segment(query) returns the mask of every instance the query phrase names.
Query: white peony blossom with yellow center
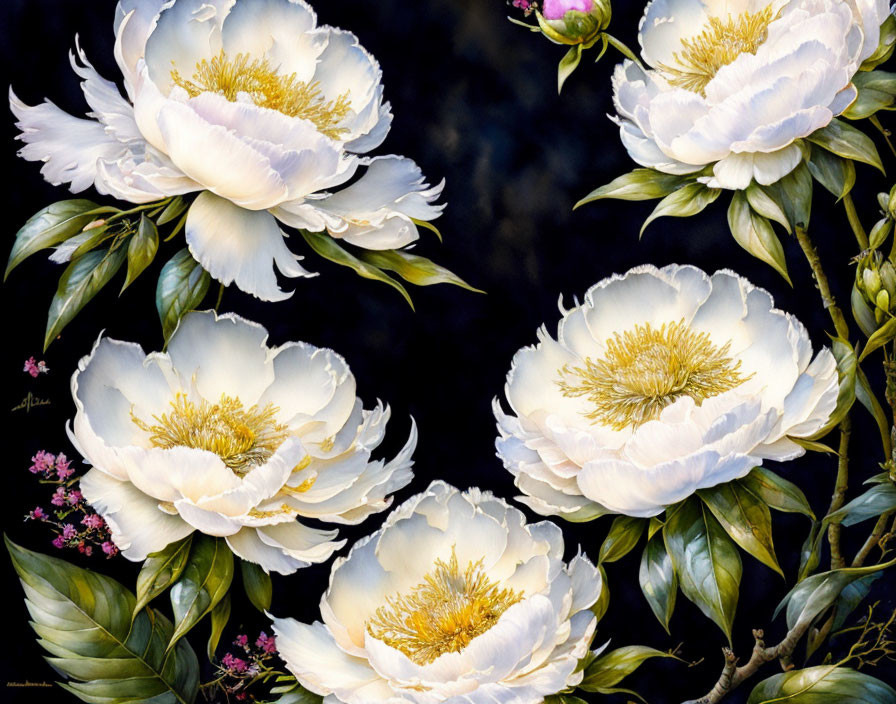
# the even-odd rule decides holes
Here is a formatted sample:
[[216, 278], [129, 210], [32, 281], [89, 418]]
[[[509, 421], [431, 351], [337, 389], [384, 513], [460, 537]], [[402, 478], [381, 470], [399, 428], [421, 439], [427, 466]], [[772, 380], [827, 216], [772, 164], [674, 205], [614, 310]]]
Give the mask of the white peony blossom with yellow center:
[[709, 276], [695, 267], [672, 265], [659, 269], [647, 265], [599, 282], [588, 291], [582, 304], [563, 312], [556, 341], [542, 327], [537, 345], [518, 351], [507, 379], [506, 396], [512, 412], [506, 415], [496, 399], [494, 406], [500, 435], [496, 444], [498, 453], [525, 496], [520, 499], [539, 513], [583, 520], [605, 513], [652, 517], [697, 491], [744, 476], [765, 460], [789, 460], [805, 453], [791, 438], [809, 438], [825, 425], [836, 405], [839, 387], [835, 358], [826, 347], [814, 356], [806, 329], [794, 317], [774, 308], [771, 295], [728, 270]]
[[598, 570], [581, 554], [567, 564], [563, 560], [564, 545], [561, 531], [552, 523], [527, 524], [523, 513], [490, 494], [474, 489], [462, 493], [439, 480], [392, 512], [381, 529], [358, 542], [347, 556], [334, 562], [328, 589], [321, 599], [321, 622], [306, 624], [287, 618], [274, 620], [278, 651], [303, 687], [324, 697], [325, 704], [436, 704], [442, 702], [540, 704], [544, 698], [580, 683], [584, 673], [575, 671], [593, 639], [597, 619], [590, 610], [604, 588]]
[[648, 4], [639, 32], [644, 68], [628, 60], [616, 68], [613, 80], [615, 104], [622, 140], [631, 157], [640, 165], [671, 174], [690, 174], [711, 166], [712, 175], [699, 178], [715, 188], [745, 189], [753, 179], [767, 186], [789, 174], [804, 158], [797, 141], [828, 125], [856, 99], [858, 93], [852, 81], [862, 62], [877, 50], [881, 26], [890, 12], [889, 0], [653, 0]]
[[[90, 119], [74, 118], [48, 101], [30, 108], [10, 92], [10, 100], [25, 146], [19, 154], [27, 160], [46, 162], [41, 173], [56, 186], [67, 182], [75, 193], [94, 185], [100, 193], [140, 204], [175, 195], [199, 193], [186, 220], [186, 238], [191, 254], [217, 279], [266, 300], [281, 300], [292, 295], [279, 289], [273, 265], [288, 277], [310, 276], [287, 247], [279, 223], [316, 232], [325, 231], [357, 246], [375, 250], [400, 248], [419, 238], [414, 220], [433, 220], [443, 208], [435, 204], [443, 185], [429, 187], [415, 162], [400, 156], [363, 157], [382, 143], [391, 126], [390, 105], [384, 102], [379, 65], [350, 32], [316, 24], [315, 12], [302, 0], [121, 0], [117, 7], [115, 57], [122, 72], [127, 100], [113, 83], [99, 76], [80, 49], [72, 61], [91, 110]], [[363, 166], [364, 174], [346, 187]]]
[[235, 316], [210, 313], [188, 313], [172, 336], [166, 353], [145, 354], [138, 345], [101, 337], [72, 378], [72, 390], [77, 412], [69, 432], [73, 442], [93, 468], [81, 479], [81, 489], [88, 502], [108, 521], [114, 542], [128, 559], [138, 561], [195, 531], [224, 538], [235, 554], [270, 571], [288, 574], [299, 568], [328, 559], [345, 541], [335, 541], [339, 532], [305, 525], [300, 519], [309, 518], [336, 524], [356, 524], [391, 505], [391, 493], [409, 483], [417, 432], [413, 425], [408, 443], [391, 462], [371, 461], [371, 455], [381, 442], [391, 413], [381, 405], [366, 411], [355, 394], [355, 380], [344, 360], [332, 351], [297, 342], [269, 349], [265, 328]]

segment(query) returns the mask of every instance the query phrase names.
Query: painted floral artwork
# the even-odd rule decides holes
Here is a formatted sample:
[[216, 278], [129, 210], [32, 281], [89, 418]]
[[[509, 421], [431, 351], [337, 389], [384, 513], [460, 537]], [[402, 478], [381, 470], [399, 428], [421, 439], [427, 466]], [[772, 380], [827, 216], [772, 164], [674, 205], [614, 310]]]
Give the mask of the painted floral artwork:
[[7, 82], [5, 336], [4, 626], [0, 702], [109, 704], [896, 704], [896, 121], [896, 9], [886, 0], [388, 0], [362, 4], [345, 0], [12, 0], [1, 7]]

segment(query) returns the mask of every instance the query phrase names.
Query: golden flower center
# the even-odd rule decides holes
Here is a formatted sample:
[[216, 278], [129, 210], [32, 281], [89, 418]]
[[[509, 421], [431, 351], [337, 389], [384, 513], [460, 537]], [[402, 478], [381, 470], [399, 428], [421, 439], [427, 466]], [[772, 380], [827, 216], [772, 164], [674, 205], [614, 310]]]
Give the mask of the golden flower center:
[[438, 559], [431, 572], [425, 576], [423, 582], [404, 594], [388, 598], [385, 606], [379, 608], [366, 626], [371, 636], [402, 652], [419, 666], [429, 664], [445, 653], [461, 651], [475, 638], [489, 630], [509, 607], [521, 600], [523, 595], [510, 589], [503, 589], [485, 575], [481, 560], [475, 563], [470, 562], [464, 570], [460, 569], [454, 550], [448, 563]]
[[671, 84], [703, 95], [706, 87], [722, 67], [731, 63], [744, 53], [755, 53], [767, 38], [769, 25], [777, 18], [771, 5], [754, 13], [746, 12], [736, 15], [729, 14], [726, 19], [711, 17], [701, 33], [681, 41], [682, 49], [673, 55], [678, 66], [673, 67], [662, 65], [662, 69]]
[[683, 320], [654, 328], [649, 322], [607, 339], [605, 356], [597, 361], [586, 357], [584, 367], [566, 365], [558, 371], [561, 378], [557, 382], [564, 396], [571, 398], [584, 397], [593, 405], [593, 409], [585, 414], [587, 418], [617, 430], [638, 426], [659, 416], [662, 410], [684, 396], [692, 397], [697, 403], [737, 387], [748, 379], [740, 373], [741, 363], [729, 357], [730, 342], [719, 348], [711, 342], [708, 333], [692, 331]]
[[218, 403], [213, 404], [203, 399], [196, 403], [189, 400], [185, 394], [179, 393], [171, 403], [171, 412], [153, 418], [156, 424], [149, 424], [132, 415], [133, 422], [149, 435], [152, 446], [161, 448], [186, 447], [214, 452], [236, 475], [243, 476], [253, 468], [266, 462], [289, 436], [289, 428], [276, 421], [277, 407], [270, 403], [261, 408], [255, 405], [247, 409], [238, 399], [223, 395]]
[[296, 74], [282, 75], [265, 59], [252, 59], [246, 54], [241, 53], [230, 59], [223, 50], [219, 55], [209, 60], [203, 59], [197, 63], [191, 79], [185, 79], [176, 68], [170, 72], [173, 83], [182, 88], [193, 98], [208, 91], [222, 96], [231, 102], [236, 102], [241, 94], [249, 97], [255, 105], [312, 122], [318, 131], [333, 139], [340, 139], [347, 129], [339, 126], [350, 110], [349, 93], [345, 93], [333, 100], [327, 100], [322, 93], [319, 81], [309, 82], [299, 80]]

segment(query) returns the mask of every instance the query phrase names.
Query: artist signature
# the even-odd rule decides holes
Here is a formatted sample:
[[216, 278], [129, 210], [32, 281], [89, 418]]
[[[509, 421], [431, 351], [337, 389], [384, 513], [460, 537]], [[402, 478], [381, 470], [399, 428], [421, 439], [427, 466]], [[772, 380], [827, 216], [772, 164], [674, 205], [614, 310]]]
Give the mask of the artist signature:
[[12, 412], [24, 410], [28, 414], [33, 408], [52, 405], [50, 399], [44, 399], [34, 396], [33, 392], [28, 392], [27, 396], [22, 401], [22, 402], [12, 408]]

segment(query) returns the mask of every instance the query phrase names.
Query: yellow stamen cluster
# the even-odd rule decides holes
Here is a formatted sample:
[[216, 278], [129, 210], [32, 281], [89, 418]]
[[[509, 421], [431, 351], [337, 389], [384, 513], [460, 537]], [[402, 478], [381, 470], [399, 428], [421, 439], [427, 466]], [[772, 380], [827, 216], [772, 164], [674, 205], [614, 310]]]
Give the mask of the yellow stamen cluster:
[[348, 130], [339, 126], [350, 111], [349, 92], [344, 93], [333, 100], [327, 100], [322, 94], [319, 82], [308, 82], [299, 80], [296, 74], [281, 75], [272, 67], [267, 59], [251, 59], [247, 54], [239, 53], [232, 60], [223, 51], [211, 60], [203, 59], [197, 63], [192, 79], [184, 79], [176, 68], [170, 73], [173, 83], [182, 88], [192, 97], [208, 92], [219, 94], [231, 102], [236, 102], [240, 94], [246, 94], [258, 106], [278, 111], [288, 116], [304, 119], [313, 123], [319, 132], [333, 139], [340, 139]]
[[662, 410], [684, 396], [691, 396], [699, 405], [704, 400], [737, 387], [749, 378], [740, 373], [740, 363], [729, 356], [730, 342], [719, 348], [711, 342], [708, 333], [693, 331], [682, 321], [655, 328], [648, 323], [614, 336], [606, 342], [607, 349], [604, 357], [596, 361], [586, 357], [584, 367], [565, 366], [559, 370], [561, 378], [557, 383], [565, 397], [585, 397], [594, 407], [585, 416], [595, 422], [620, 430], [638, 426], [659, 416]]
[[481, 561], [471, 563], [462, 571], [453, 550], [451, 558], [447, 563], [438, 559], [432, 571], [424, 577], [424, 581], [406, 594], [389, 598], [386, 605], [378, 609], [373, 619], [368, 622], [367, 629], [371, 636], [402, 652], [416, 664], [427, 665], [445, 653], [461, 651], [475, 638], [490, 629], [508, 608], [522, 599], [522, 594], [510, 589], [502, 589], [485, 575]]
[[744, 53], [755, 53], [768, 36], [768, 27], [776, 17], [770, 5], [754, 13], [746, 12], [733, 16], [729, 14], [727, 18], [711, 17], [708, 24], [699, 35], [681, 41], [683, 50], [674, 54], [677, 67], [661, 66], [671, 84], [703, 95], [706, 87], [722, 67], [728, 65]]
[[217, 455], [236, 475], [243, 476], [254, 467], [266, 462], [290, 435], [288, 427], [277, 422], [276, 417], [279, 409], [270, 403], [262, 408], [255, 405], [247, 409], [239, 400], [223, 395], [218, 403], [212, 404], [202, 398], [198, 403], [188, 400], [186, 394], [179, 393], [171, 403], [170, 413], [152, 417], [156, 424], [149, 424], [132, 415], [133, 422], [144, 431], [150, 434], [149, 441], [153, 446], [168, 449], [180, 446], [210, 451]]

